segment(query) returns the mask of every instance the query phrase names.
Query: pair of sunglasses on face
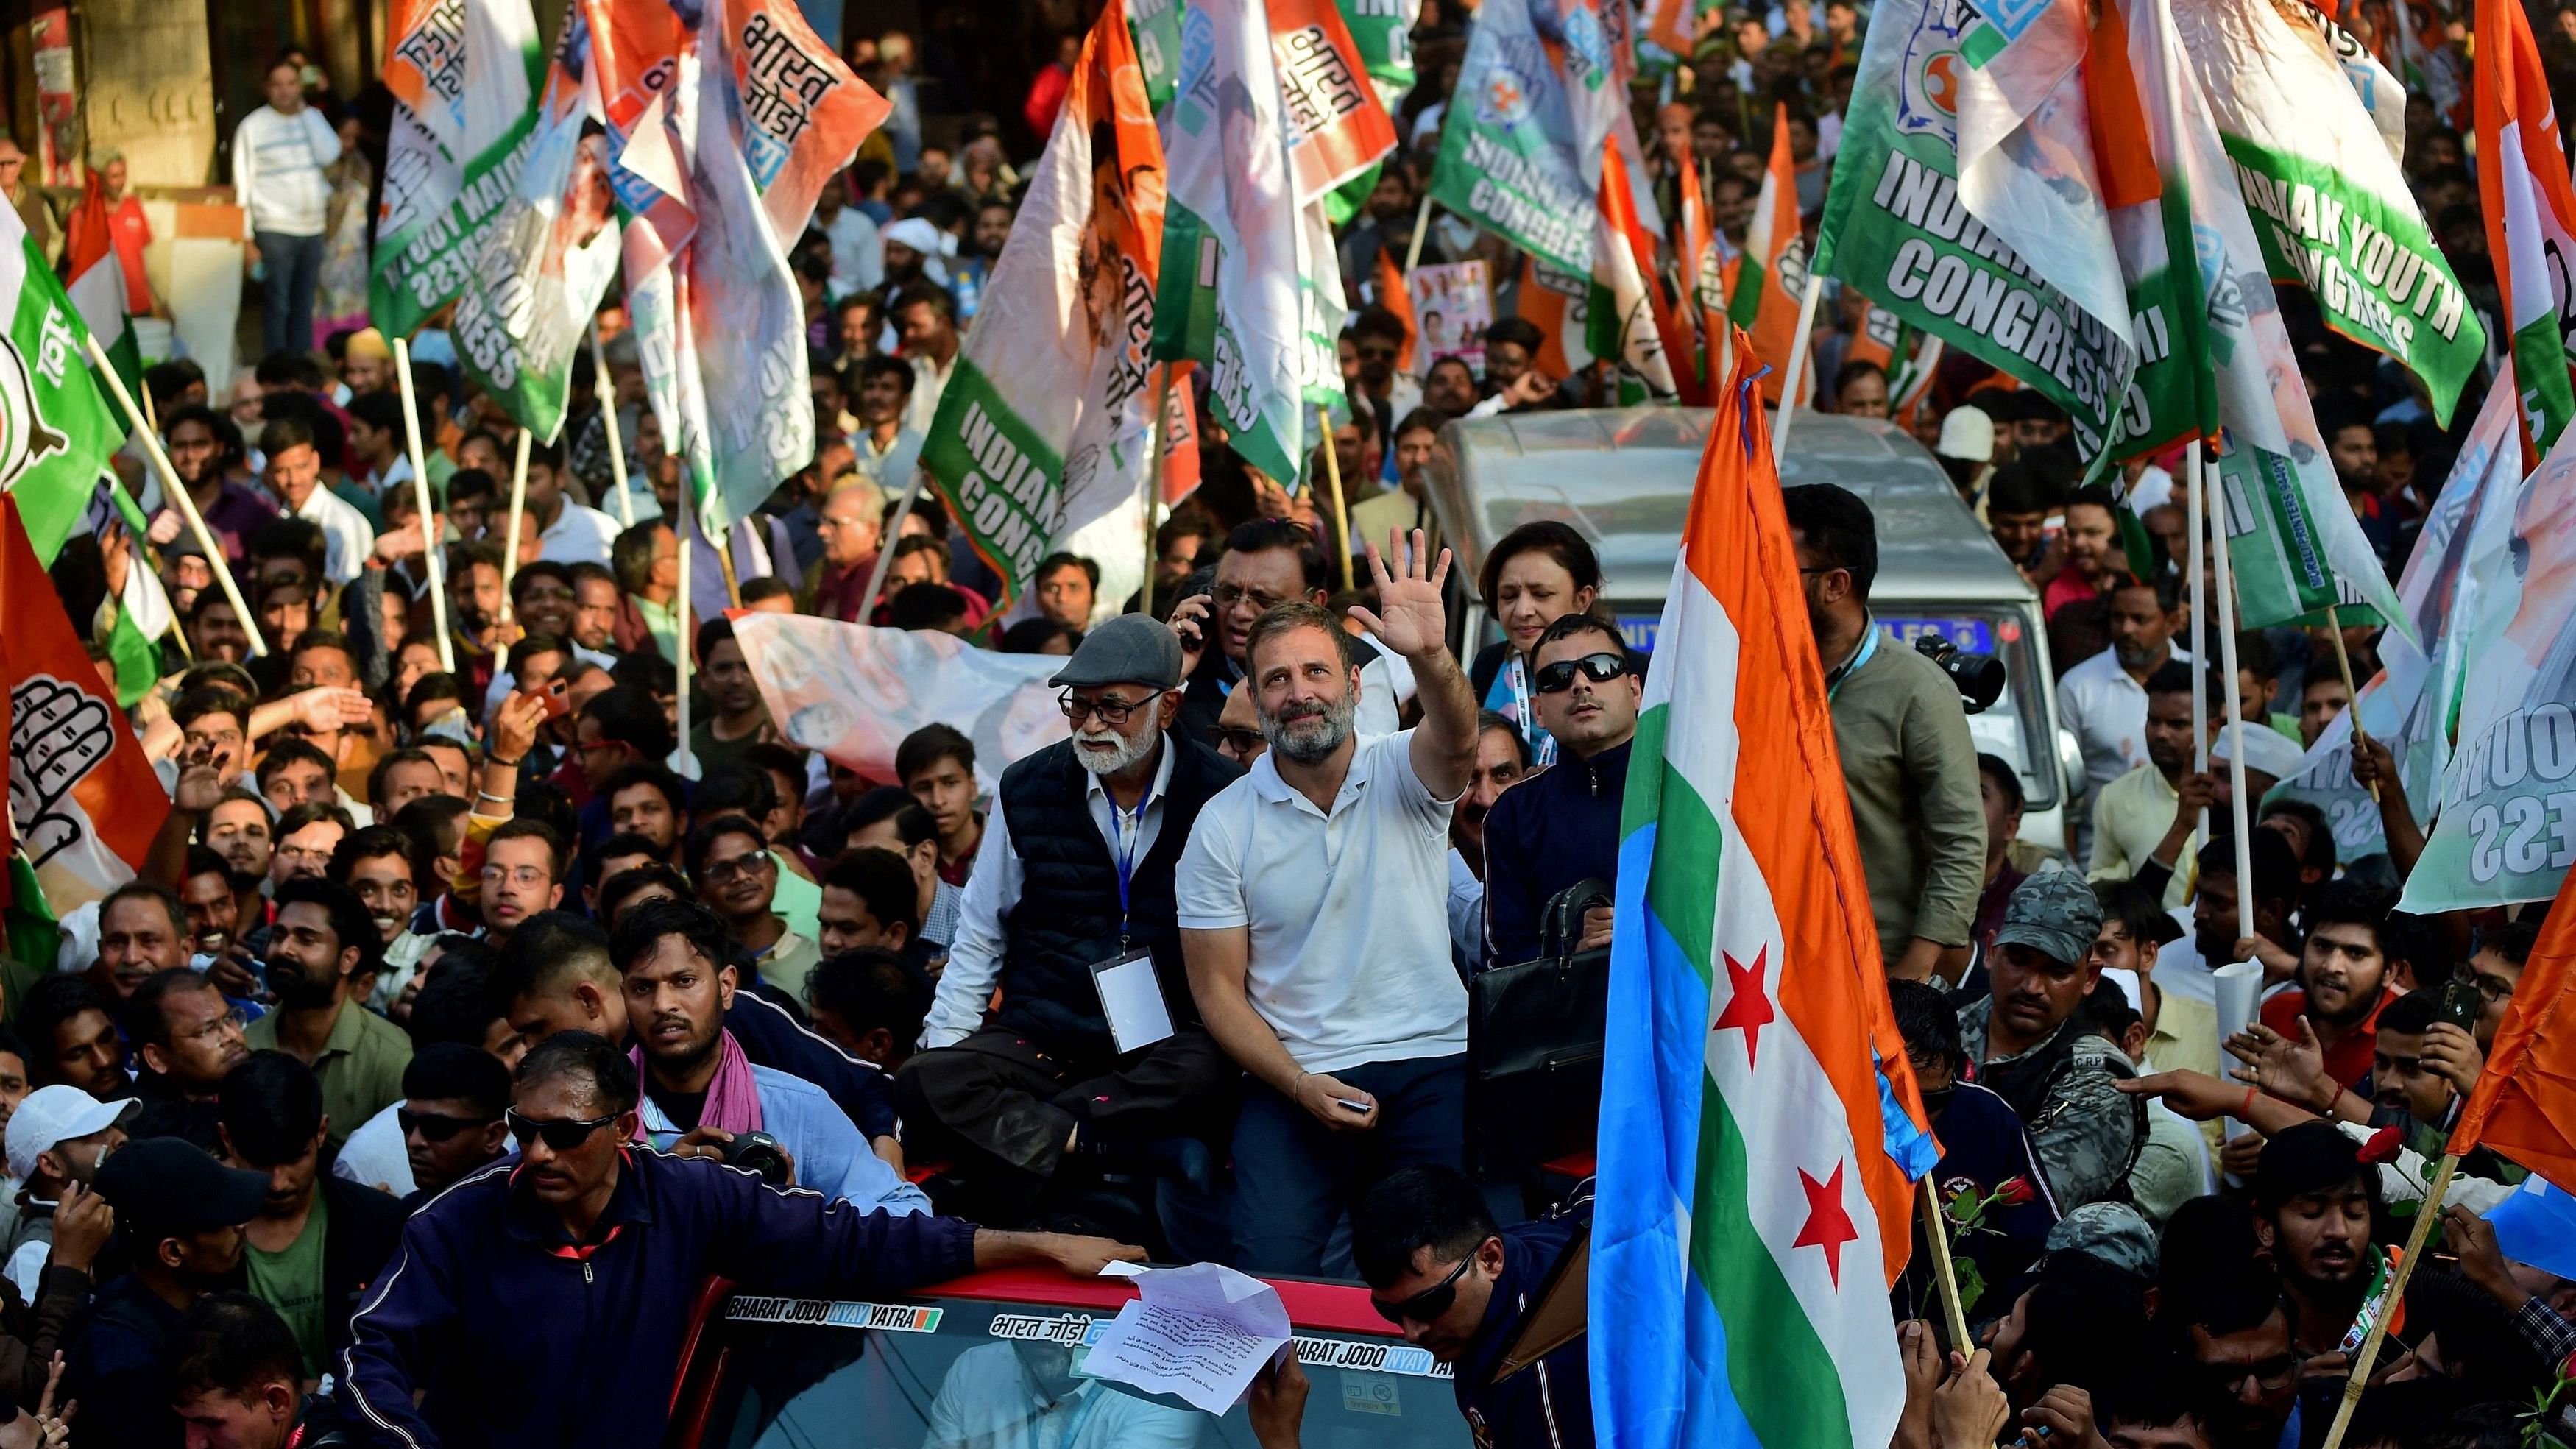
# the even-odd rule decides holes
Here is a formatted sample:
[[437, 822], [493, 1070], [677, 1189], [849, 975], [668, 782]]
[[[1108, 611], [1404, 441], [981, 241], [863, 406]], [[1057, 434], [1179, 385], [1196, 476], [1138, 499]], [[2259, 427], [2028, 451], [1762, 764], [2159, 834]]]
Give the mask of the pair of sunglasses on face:
[[1538, 669], [1532, 677], [1532, 689], [1539, 694], [1562, 693], [1572, 688], [1578, 674], [1596, 684], [1606, 683], [1630, 673], [1626, 657], [1616, 653], [1602, 652], [1554, 663]]
[[598, 1130], [617, 1121], [615, 1114], [587, 1120], [561, 1119], [533, 1119], [522, 1116], [513, 1108], [504, 1112], [509, 1133], [523, 1152], [532, 1141], [541, 1140], [554, 1152], [568, 1152], [578, 1149]]

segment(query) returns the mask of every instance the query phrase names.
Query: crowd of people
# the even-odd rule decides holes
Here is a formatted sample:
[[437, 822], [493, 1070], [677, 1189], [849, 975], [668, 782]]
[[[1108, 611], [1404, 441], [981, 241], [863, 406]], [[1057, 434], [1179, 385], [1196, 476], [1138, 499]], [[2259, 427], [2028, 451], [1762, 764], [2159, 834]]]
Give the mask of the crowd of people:
[[[1201, 488], [1161, 524], [1138, 597], [1103, 597], [1099, 560], [1057, 553], [1014, 602], [933, 493], [909, 484], [1068, 64], [1045, 67], [1008, 128], [918, 75], [910, 36], [860, 41], [851, 60], [895, 105], [792, 251], [807, 303], [817, 455], [719, 542], [673, 526], [681, 486], [613, 292], [559, 439], [534, 439], [460, 377], [434, 324], [410, 352], [434, 516], [420, 516], [389, 343], [329, 289], [368, 143], [282, 58], [231, 152], [262, 266], [264, 354], [220, 399], [186, 358], [145, 373], [161, 442], [224, 555], [208, 559], [135, 457], [149, 537], [75, 538], [53, 572], [74, 620], [108, 619], [127, 570], [157, 567], [181, 622], [161, 683], [131, 713], [173, 807], [144, 872], [6, 962], [0, 1098], [12, 1195], [0, 1208], [0, 1444], [566, 1443], [659, 1438], [698, 1283], [867, 1297], [1006, 1262], [1221, 1261], [1258, 1274], [1360, 1278], [1387, 1319], [1447, 1364], [1482, 1444], [1590, 1443], [1583, 1340], [1498, 1385], [1485, 1372], [1587, 1214], [1565, 1163], [1469, 1175], [1468, 985], [1481, 971], [1612, 944], [1613, 911], [1596, 904], [1551, 933], [1549, 906], [1617, 870], [1620, 808], [1650, 662], [1610, 619], [1592, 546], [1566, 521], [1526, 521], [1456, 573], [1426, 483], [1451, 421], [1598, 404], [1607, 364], [1550, 371], [1563, 345], [1521, 314], [1522, 258], [1432, 210], [1421, 261], [1487, 260], [1496, 318], [1466, 355], [1429, 357], [1373, 280], [1379, 256], [1405, 257], [1471, 13], [1425, 0], [1398, 152], [1343, 233], [1348, 411], [1328, 442], [1351, 499], [1247, 470], [1202, 418]], [[2316, 1444], [2370, 1322], [2392, 1326], [2348, 1443], [2403, 1449], [2514, 1445], [2576, 1348], [2576, 1284], [2505, 1256], [2483, 1217], [2525, 1174], [2486, 1152], [2432, 1205], [2424, 1183], [2513, 997], [2543, 911], [2416, 919], [2391, 906], [2424, 841], [2384, 745], [2358, 747], [2387, 848], [2349, 859], [2316, 805], [2266, 795], [2352, 699], [2325, 630], [2245, 633], [2234, 679], [2193, 660], [2178, 461], [2133, 463], [2123, 492], [2153, 541], [2139, 572], [2058, 411], [1956, 352], [1897, 413], [2043, 602], [2057, 708], [2083, 751], [2063, 838], [2027, 838], [2017, 764], [1977, 751], [1950, 676], [1878, 627], [1871, 508], [1832, 483], [1785, 493], [1895, 1016], [1937, 1135], [1978, 1342], [1946, 1343], [1925, 1241], [1895, 1296], [1909, 1404], [1897, 1445], [2277, 1449]], [[771, 714], [727, 612], [735, 607], [958, 635], [976, 647], [1050, 656], [1069, 739], [1011, 761], [938, 724], [898, 741], [885, 779], [803, 749]], [[1722, 252], [1742, 247], [1783, 100], [1803, 214], [1819, 211], [1866, 17], [1846, 0], [1705, 15], [1700, 49], [1635, 97], [1659, 195], [1694, 152]], [[2394, 575], [2460, 442], [2395, 368], [2283, 297], [2345, 494]], [[2461, 138], [2420, 98], [2408, 107], [2407, 174], [2492, 336], [2503, 335]], [[1825, 410], [1892, 417], [1866, 298], [1830, 286], [1809, 344]], [[2260, 962], [2261, 1019], [2221, 1045], [2212, 972]], [[1293, 1445], [1305, 1387], [1292, 1366], [1253, 1396], [1262, 1443]], [[2384, 1302], [2392, 1245], [2427, 1211], [2445, 1251]], [[2232, 840], [2229, 755], [2241, 750], [2252, 837]], [[2426, 12], [2420, 33], [2456, 59], [2465, 27]], [[2372, 631], [2344, 631], [2353, 671], [2376, 672]], [[2552, 62], [2576, 55], [2576, 24], [2548, 25]], [[695, 724], [676, 737], [683, 649]], [[1459, 638], [1471, 600], [1500, 637]], [[424, 552], [442, 557], [443, 640]]]

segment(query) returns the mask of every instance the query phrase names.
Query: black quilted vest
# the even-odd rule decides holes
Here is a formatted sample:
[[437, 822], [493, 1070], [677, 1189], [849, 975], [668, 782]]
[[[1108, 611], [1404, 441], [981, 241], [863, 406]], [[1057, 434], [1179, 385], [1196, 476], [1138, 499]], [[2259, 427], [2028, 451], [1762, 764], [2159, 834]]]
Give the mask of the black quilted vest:
[[[1019, 900], [1003, 917], [1002, 1005], [995, 1025], [1026, 1033], [1060, 1055], [1106, 1058], [1115, 1052], [1089, 968], [1120, 955], [1120, 906], [1116, 863], [1088, 805], [1088, 777], [1066, 740], [1012, 764], [1004, 773], [997, 793], [1024, 876]], [[1131, 949], [1149, 949], [1175, 1026], [1197, 1023], [1175, 923], [1175, 870], [1201, 806], [1244, 772], [1204, 744], [1167, 732], [1164, 747], [1176, 751], [1153, 848], [1137, 861], [1131, 882], [1128, 933]]]

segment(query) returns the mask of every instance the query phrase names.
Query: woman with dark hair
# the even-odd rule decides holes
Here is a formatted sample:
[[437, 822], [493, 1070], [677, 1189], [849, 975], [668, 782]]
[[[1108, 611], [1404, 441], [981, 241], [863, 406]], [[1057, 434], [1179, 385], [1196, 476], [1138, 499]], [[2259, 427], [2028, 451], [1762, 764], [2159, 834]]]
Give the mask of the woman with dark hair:
[[1593, 548], [1571, 525], [1549, 520], [1524, 524], [1504, 536], [1487, 555], [1480, 576], [1480, 593], [1505, 638], [1479, 652], [1470, 670], [1471, 683], [1481, 704], [1513, 721], [1529, 740], [1540, 764], [1553, 763], [1553, 742], [1537, 722], [1529, 688], [1530, 656], [1541, 634], [1561, 617], [1593, 610], [1599, 594], [1600, 566]]

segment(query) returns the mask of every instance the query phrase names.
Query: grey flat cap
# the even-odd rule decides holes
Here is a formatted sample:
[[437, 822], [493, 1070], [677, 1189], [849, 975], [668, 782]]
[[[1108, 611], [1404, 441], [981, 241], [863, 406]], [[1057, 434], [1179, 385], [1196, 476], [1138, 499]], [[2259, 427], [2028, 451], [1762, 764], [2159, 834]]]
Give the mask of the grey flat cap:
[[1121, 614], [1088, 633], [1070, 658], [1068, 665], [1048, 682], [1057, 688], [1135, 683], [1166, 690], [1180, 686], [1182, 675], [1182, 648], [1176, 635], [1167, 625], [1141, 613]]

